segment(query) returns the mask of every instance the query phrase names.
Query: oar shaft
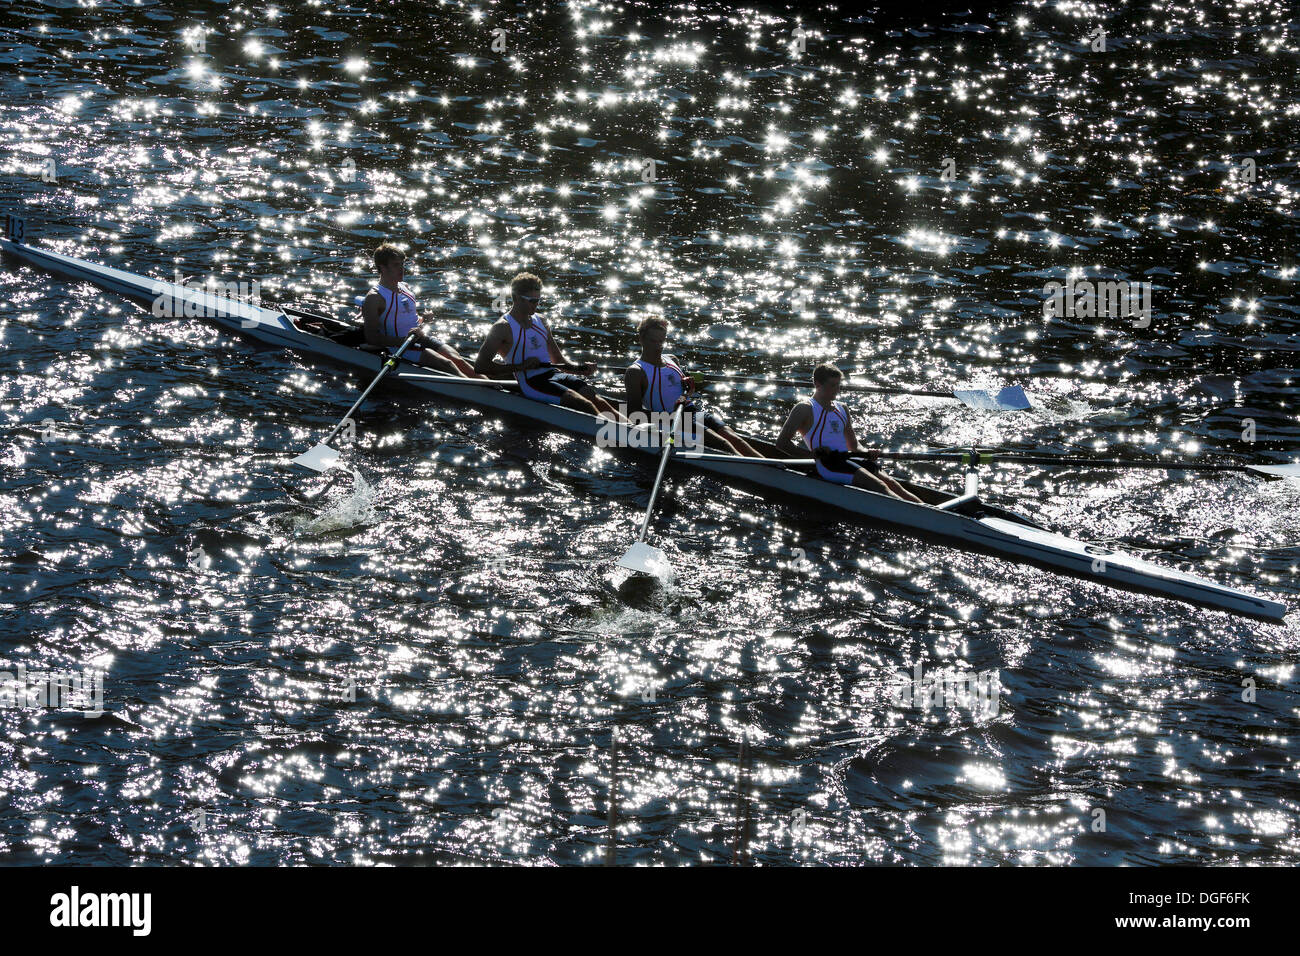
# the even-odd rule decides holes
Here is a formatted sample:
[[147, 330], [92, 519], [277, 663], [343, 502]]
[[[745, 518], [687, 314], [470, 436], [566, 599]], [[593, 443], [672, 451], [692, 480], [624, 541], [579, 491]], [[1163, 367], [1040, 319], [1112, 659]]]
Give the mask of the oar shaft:
[[1175, 471], [1225, 472], [1251, 472], [1256, 470], [1255, 466], [1220, 463], [1212, 463], [1178, 460], [1155, 460], [1042, 455], [990, 452], [898, 452], [882, 451], [877, 454], [880, 459], [919, 461], [950, 461], [968, 463], [974, 458], [977, 465], [999, 462], [1053, 466], [1072, 466], [1098, 468], [1110, 467]]
[[328, 445], [346, 426], [352, 415], [364, 402], [371, 393], [397, 364], [399, 358], [420, 334], [417, 326], [385, 362], [375, 378], [350, 408], [343, 418], [319, 444]]
[[[807, 380], [797, 379], [759, 377], [706, 372], [693, 372], [692, 375], [706, 380], [749, 382], [759, 386], [770, 385], [799, 388], [812, 388], [813, 383], [810, 375]], [[861, 384], [851, 381], [846, 374], [841, 389], [883, 394], [896, 394], [953, 399], [954, 395], [952, 390], [939, 390], [892, 387], [869, 384]]]
[[663, 482], [668, 462], [673, 453], [676, 442], [676, 435], [681, 423], [685, 405], [678, 405], [677, 409], [674, 414], [660, 462], [654, 485], [650, 497], [637, 540], [644, 542], [646, 539], [656, 500]]
[[901, 388], [870, 385], [861, 385], [850, 382], [845, 382], [842, 388], [872, 393], [944, 398], [951, 399], [955, 398], [953, 391]]
[[[1210, 463], [1189, 462], [1006, 454], [994, 453], [973, 453], [977, 464], [1005, 462], [1054, 466], [1109, 467], [1218, 472], [1247, 472], [1253, 470], [1251, 466]], [[747, 457], [724, 454], [687, 454], [683, 456], [688, 461], [726, 462], [794, 467], [809, 467], [816, 463], [813, 459], [795, 458], [786, 459]], [[880, 451], [877, 457], [882, 460], [970, 462], [973, 456], [970, 452], [904, 452]], [[861, 458], [853, 458], [853, 464], [866, 465]]]
[[[813, 385], [811, 378], [804, 380], [781, 378], [755, 377], [731, 375], [724, 373], [692, 372], [693, 376], [703, 379], [715, 381], [748, 382], [758, 386], [772, 385], [776, 386], [811, 389]], [[847, 380], [847, 375], [841, 386], [842, 389], [882, 394], [894, 394], [953, 399], [953, 391], [891, 387], [867, 384], [860, 384]]]
[[[812, 388], [811, 376], [807, 379], [774, 378], [696, 371], [689, 373], [692, 377], [718, 381], [748, 382], [757, 385], [774, 385], [801, 388]], [[859, 384], [848, 380], [847, 375], [840, 388], [883, 394], [898, 394], [928, 397], [954, 398], [952, 390], [938, 390], [891, 387], [867, 384]], [[616, 365], [596, 364], [597, 369], [601, 371], [623, 373], [628, 365]]]
[[[903, 395], [967, 401], [950, 390], [909, 388], [857, 383], [847, 380], [847, 375], [841, 386], [842, 389], [869, 393], [891, 395]], [[755, 377], [722, 373], [700, 372], [691, 372], [692, 377], [708, 381], [739, 382], [751, 383], [756, 386], [773, 386], [797, 388], [811, 388], [813, 384], [810, 376], [807, 380], [779, 378]], [[627, 366], [596, 364], [597, 371], [623, 374]], [[556, 367], [544, 364], [540, 367]]]
[[1238, 472], [1251, 470], [1248, 466], [1232, 464], [1194, 462], [1182, 460], [1095, 459], [1083, 457], [1030, 456], [1008, 455], [994, 455], [999, 459], [1034, 464], [1059, 465], [1077, 465], [1091, 467], [1108, 467], [1154, 469], [1177, 471]]
[[424, 381], [444, 384], [502, 388], [518, 390], [519, 386], [514, 380], [468, 378], [442, 374], [434, 374], [422, 373], [410, 374], [399, 372], [396, 380], [402, 382], [415, 382]]
[[1149, 460], [1040, 455], [992, 452], [988, 453], [964, 453], [957, 452], [935, 453], [881, 452], [879, 458], [914, 460], [970, 461], [973, 454], [979, 458], [977, 463], [1008, 462], [1054, 466], [1109, 467], [1146, 469], [1218, 472], [1247, 471], [1249, 466], [1240, 465], [1196, 462], [1177, 460]]
[[814, 459], [783, 459], [739, 456], [735, 454], [715, 454], [711, 453], [697, 454], [688, 453], [682, 454], [685, 461], [725, 462], [747, 464], [756, 464], [798, 467], [808, 467], [814, 464]]

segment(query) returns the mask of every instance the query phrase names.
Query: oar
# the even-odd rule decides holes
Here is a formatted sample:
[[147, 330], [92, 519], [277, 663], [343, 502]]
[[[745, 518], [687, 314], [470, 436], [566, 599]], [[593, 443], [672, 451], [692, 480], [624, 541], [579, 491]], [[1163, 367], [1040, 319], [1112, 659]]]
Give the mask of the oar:
[[[1012, 411], [1027, 410], [1034, 407], [1021, 386], [1008, 386], [995, 391], [970, 389], [948, 390], [917, 389], [854, 383], [846, 379], [841, 388], [871, 393], [942, 398], [959, 401], [973, 409], [988, 411]], [[693, 376], [706, 380], [733, 382], [748, 382], [758, 385], [769, 385], [799, 388], [811, 388], [811, 380], [806, 381], [781, 378], [758, 378], [720, 373], [694, 372]], [[627, 366], [597, 365], [599, 371], [623, 373]]]
[[969, 462], [975, 456], [978, 464], [998, 461], [1068, 467], [1078, 466], [1082, 467], [1152, 469], [1174, 471], [1231, 472], [1256, 473], [1272, 478], [1300, 477], [1300, 462], [1274, 465], [1211, 463], [1185, 459], [1126, 459], [1039, 455], [998, 452], [943, 452], [933, 453], [889, 452], [881, 451], [878, 456], [883, 459], [960, 461]]
[[793, 467], [810, 467], [815, 463], [813, 459], [790, 458], [786, 459], [755, 457], [749, 457], [733, 454], [706, 453], [698, 454], [687, 452], [684, 456], [684, 460], [693, 462], [697, 461], [786, 466]]
[[396, 381], [415, 382], [424, 381], [445, 384], [492, 387], [518, 390], [519, 386], [515, 380], [486, 379], [459, 377], [446, 374], [408, 373], [398, 372]]
[[663, 551], [648, 544], [646, 539], [656, 500], [663, 481], [668, 462], [675, 449], [677, 431], [681, 423], [685, 405], [679, 404], [674, 414], [667, 439], [661, 457], [659, 468], [637, 539], [624, 554], [618, 563], [621, 568], [648, 574], [655, 574], [668, 568], [667, 558]]
[[[840, 386], [844, 389], [871, 393], [942, 398], [959, 401], [973, 409], [988, 411], [1018, 411], [1033, 408], [1029, 399], [1021, 386], [1007, 386], [996, 391], [967, 389], [963, 390], [938, 390], [903, 388], [862, 384], [846, 381]], [[797, 387], [810, 387], [810, 383], [783, 379], [759, 379], [755, 382]]]
[[[1300, 478], [1300, 462], [1272, 465], [1208, 463], [1184, 460], [1148, 460], [1026, 455], [994, 452], [989, 453], [975, 452], [977, 463], [1007, 462], [1070, 467], [1074, 466], [1155, 469], [1175, 471], [1230, 472], [1255, 473], [1271, 478]], [[815, 461], [810, 458], [782, 459], [745, 457], [726, 454], [686, 454], [690, 461], [707, 461], [804, 467], [812, 466]], [[876, 456], [881, 459], [923, 461], [951, 461], [967, 463], [973, 458], [971, 452], [906, 452], [882, 451]]]
[[398, 365], [399, 358], [420, 334], [418, 325], [387, 359], [376, 377], [354, 403], [339, 423], [319, 442], [306, 452], [293, 459], [293, 464], [298, 464], [319, 472], [324, 472], [335, 465], [341, 454], [328, 444], [343, 430], [350, 420], [352, 415], [392, 369]]

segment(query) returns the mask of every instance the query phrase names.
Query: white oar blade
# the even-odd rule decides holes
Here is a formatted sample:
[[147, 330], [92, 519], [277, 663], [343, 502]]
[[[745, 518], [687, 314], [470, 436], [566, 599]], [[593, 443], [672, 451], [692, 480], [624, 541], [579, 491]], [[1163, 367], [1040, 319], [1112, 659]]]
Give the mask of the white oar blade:
[[339, 461], [340, 453], [326, 444], [320, 443], [294, 459], [292, 463], [300, 465], [322, 473], [327, 471]]
[[1268, 475], [1281, 478], [1300, 478], [1300, 463], [1292, 463], [1281, 465], [1251, 465], [1247, 467], [1254, 471]]
[[649, 545], [643, 541], [637, 541], [628, 550], [618, 562], [619, 566], [628, 570], [657, 576], [661, 576], [670, 568], [666, 555], [661, 550]]
[[1008, 386], [995, 393], [984, 390], [954, 390], [953, 396], [971, 408], [992, 411], [1005, 411], [1026, 410], [1032, 407], [1031, 402], [1021, 386]]

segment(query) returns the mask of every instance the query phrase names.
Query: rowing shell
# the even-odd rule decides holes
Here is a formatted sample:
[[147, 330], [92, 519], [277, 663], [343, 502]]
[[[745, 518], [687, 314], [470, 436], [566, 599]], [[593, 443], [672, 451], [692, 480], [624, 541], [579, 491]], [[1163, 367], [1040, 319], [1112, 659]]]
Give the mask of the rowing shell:
[[[1042, 527], [1026, 516], [972, 499], [958, 506], [938, 507], [959, 497], [929, 486], [905, 484], [927, 503], [918, 504], [850, 486], [832, 484], [796, 468], [732, 461], [697, 461], [680, 454], [673, 465], [711, 473], [743, 483], [762, 494], [796, 499], [823, 512], [828, 508], [921, 535], [959, 543], [969, 548], [1064, 572], [1107, 585], [1152, 593], [1255, 617], [1280, 620], [1287, 614], [1287, 605], [1206, 578], [1155, 564], [1132, 554], [1082, 542]], [[193, 315], [259, 342], [284, 347], [302, 355], [376, 374], [384, 361], [381, 356], [299, 328], [284, 312], [161, 280], [156, 280], [1, 238], [0, 250], [36, 266], [92, 284], [148, 305], [167, 299], [174, 314]], [[405, 386], [490, 411], [508, 414], [595, 440], [604, 420], [571, 409], [532, 401], [507, 388], [484, 388], [420, 367], [418, 380], [406, 380]], [[770, 443], [750, 439], [763, 454], [776, 454]], [[656, 456], [655, 442], [639, 450]]]

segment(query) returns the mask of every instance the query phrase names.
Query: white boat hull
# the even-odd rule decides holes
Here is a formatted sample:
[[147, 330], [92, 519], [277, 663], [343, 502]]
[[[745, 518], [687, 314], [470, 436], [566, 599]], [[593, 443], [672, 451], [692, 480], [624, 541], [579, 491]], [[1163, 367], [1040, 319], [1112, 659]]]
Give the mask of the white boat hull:
[[[1131, 554], [1088, 544], [1047, 530], [1012, 512], [982, 504], [983, 514], [968, 515], [826, 482], [796, 469], [728, 461], [693, 461], [685, 455], [674, 460], [684, 466], [743, 482], [749, 486], [928, 536], [959, 542], [979, 550], [1059, 570], [1103, 584], [1149, 592], [1256, 617], [1279, 620], [1288, 612], [1285, 604], [1188, 573], [1160, 566]], [[299, 329], [281, 312], [160, 280], [155, 280], [0, 238], [0, 250], [47, 270], [88, 282], [149, 305], [164, 296], [173, 307], [180, 303], [203, 319], [263, 343], [377, 374], [383, 358]], [[406, 386], [485, 409], [507, 413], [594, 440], [602, 420], [567, 408], [534, 402], [510, 390], [463, 384], [450, 377], [441, 380], [420, 368], [421, 381], [406, 380]], [[922, 496], [937, 502], [948, 496], [933, 489], [912, 485]]]

